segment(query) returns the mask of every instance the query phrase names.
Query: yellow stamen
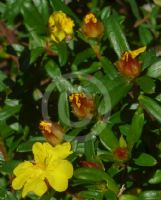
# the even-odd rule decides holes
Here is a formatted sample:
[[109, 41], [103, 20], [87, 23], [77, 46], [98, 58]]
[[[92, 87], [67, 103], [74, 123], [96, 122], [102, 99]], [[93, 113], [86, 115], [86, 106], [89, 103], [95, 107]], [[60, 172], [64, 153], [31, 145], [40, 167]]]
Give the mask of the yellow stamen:
[[97, 23], [97, 19], [93, 13], [90, 13], [86, 15], [84, 19], [85, 24], [88, 24], [91, 20], [93, 23]]
[[130, 53], [132, 58], [134, 59], [136, 57], [140, 54], [144, 52], [146, 49], [146, 47], [142, 47], [135, 50], [131, 51], [128, 52]]
[[81, 105], [80, 98], [81, 98], [86, 96], [82, 93], [75, 93], [70, 96], [69, 97], [70, 102], [74, 102], [73, 101], [75, 97], [75, 103], [79, 109]]
[[51, 133], [51, 129], [52, 125], [50, 122], [45, 121], [41, 121], [40, 124], [40, 129], [46, 132]]

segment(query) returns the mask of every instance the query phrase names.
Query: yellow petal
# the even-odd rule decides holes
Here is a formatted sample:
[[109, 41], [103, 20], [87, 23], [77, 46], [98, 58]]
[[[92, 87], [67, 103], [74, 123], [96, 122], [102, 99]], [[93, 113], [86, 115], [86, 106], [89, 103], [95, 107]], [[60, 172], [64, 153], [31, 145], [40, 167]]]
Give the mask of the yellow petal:
[[131, 55], [133, 59], [139, 55], [139, 54], [143, 53], [146, 49], [146, 47], [142, 47], [135, 50], [131, 51], [128, 52], [131, 54]]
[[33, 153], [34, 155], [34, 159], [36, 163], [44, 163], [46, 158], [46, 153], [47, 155], [46, 150], [47, 149], [45, 149], [43, 144], [39, 142], [38, 142], [34, 143], [34, 144], [32, 148]]
[[54, 147], [53, 150], [54, 157], [57, 159], [63, 159], [70, 155], [72, 152], [71, 150], [70, 152], [71, 146], [72, 145], [68, 142], [62, 144], [60, 144]]
[[13, 178], [12, 185], [12, 187], [16, 190], [18, 190], [22, 188], [25, 183], [30, 177], [33, 173], [35, 173], [33, 166], [33, 164], [27, 161], [24, 162], [20, 164], [15, 168], [13, 173], [17, 176], [14, 180]]
[[28, 180], [24, 186], [22, 193], [22, 197], [24, 197], [28, 194], [26, 193], [32, 192], [39, 196], [42, 196], [47, 190], [48, 189], [46, 183], [44, 182], [45, 181], [40, 178], [42, 177], [37, 177], [39, 176], [35, 177], [31, 179]]
[[62, 175], [61, 174], [67, 177], [67, 178], [71, 178], [73, 175], [73, 167], [71, 163], [69, 161], [65, 160], [61, 160], [61, 162], [60, 160], [58, 164], [55, 168], [56, 174]]
[[61, 192], [65, 191], [68, 187], [68, 179], [64, 176], [61, 174], [53, 174], [55, 175], [48, 173], [47, 179], [51, 187], [56, 191]]
[[69, 161], [65, 160], [59, 160], [55, 161], [49, 165], [48, 166], [47, 171], [46, 169], [46, 174], [50, 174], [50, 176], [57, 174], [58, 175], [62, 175], [66, 177], [67, 178], [71, 178], [73, 175], [73, 167], [71, 163]]
[[18, 164], [16, 168], [15, 168], [13, 172], [15, 176], [16, 174], [16, 176], [23, 173], [27, 173], [25, 172], [29, 169], [32, 169], [33, 165], [32, 163], [28, 161], [24, 161], [23, 163]]

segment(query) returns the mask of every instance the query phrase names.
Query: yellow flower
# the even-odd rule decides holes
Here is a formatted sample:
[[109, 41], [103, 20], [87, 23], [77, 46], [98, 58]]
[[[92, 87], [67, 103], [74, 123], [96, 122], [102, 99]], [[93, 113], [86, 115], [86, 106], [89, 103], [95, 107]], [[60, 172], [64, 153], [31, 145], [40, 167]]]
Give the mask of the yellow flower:
[[53, 123], [45, 121], [41, 121], [39, 127], [43, 135], [49, 143], [50, 143], [55, 146], [55, 145], [60, 144], [63, 140], [64, 134], [64, 130], [60, 125], [59, 123]]
[[73, 33], [73, 30], [74, 24], [73, 20], [64, 13], [61, 11], [57, 11], [53, 12], [51, 16], [49, 18], [49, 23], [48, 21], [49, 26], [51, 39], [56, 42], [60, 42], [65, 39], [70, 39]]
[[140, 74], [141, 68], [139, 61], [136, 58], [137, 56], [142, 53], [146, 50], [146, 47], [143, 47], [132, 51], [128, 51], [124, 53], [121, 57], [121, 58], [117, 63], [117, 67], [120, 72], [121, 73], [126, 76], [130, 78], [134, 78], [138, 76]]
[[79, 118], [92, 118], [94, 114], [95, 108], [95, 103], [92, 97], [85, 95], [87, 94], [81, 93], [73, 93], [73, 94], [69, 96], [69, 101], [71, 102], [71, 106], [73, 110], [74, 115], [75, 115]]
[[22, 197], [24, 197], [30, 192], [32, 192], [39, 196], [41, 196], [48, 190], [48, 186], [50, 186], [56, 191], [61, 192], [66, 190], [68, 186], [68, 179], [72, 177], [73, 173], [73, 167], [71, 163], [69, 161], [65, 160], [66, 157], [72, 153], [72, 151], [70, 151], [71, 147], [70, 143], [67, 142], [57, 146], [53, 147], [48, 143], [41, 143], [37, 142], [33, 145], [32, 149], [34, 156], [34, 161], [36, 162], [25, 161], [21, 163], [15, 168], [13, 172], [16, 177], [14, 179], [12, 183], [12, 187], [16, 190], [23, 188], [22, 193]]
[[97, 19], [95, 15], [92, 13], [88, 13], [84, 18], [82, 26], [82, 31], [87, 37], [94, 38], [100, 38], [102, 36], [104, 31], [104, 27], [101, 21]]

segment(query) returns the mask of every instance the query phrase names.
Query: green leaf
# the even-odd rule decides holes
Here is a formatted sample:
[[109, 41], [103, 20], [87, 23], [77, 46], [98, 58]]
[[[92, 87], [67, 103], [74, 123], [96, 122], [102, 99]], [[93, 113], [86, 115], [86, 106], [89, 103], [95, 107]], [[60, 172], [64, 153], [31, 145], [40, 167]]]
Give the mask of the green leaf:
[[[42, 7], [41, 11], [43, 11], [43, 13], [41, 13], [39, 8], [34, 4], [32, 0], [28, 0], [30, 1], [24, 1], [24, 4], [22, 9], [22, 13], [24, 18], [24, 22], [27, 27], [28, 30], [32, 32], [36, 32], [38, 34], [44, 34], [46, 32], [47, 24], [46, 15], [44, 15], [44, 12]], [[45, 10], [47, 11], [46, 7]], [[46, 1], [44, 0], [43, 0], [44, 2]]]
[[161, 196], [161, 191], [149, 190], [151, 191], [146, 191], [142, 192], [139, 196], [139, 200], [160, 200]]
[[135, 164], [141, 166], [147, 166], [148, 167], [155, 166], [157, 163], [156, 159], [152, 156], [148, 154], [144, 153], [141, 153], [139, 157], [135, 159], [134, 160]]
[[3, 90], [7, 89], [7, 85], [3, 82], [7, 77], [4, 73], [0, 71], [0, 92], [5, 91]]
[[0, 111], [0, 121], [2, 121], [7, 119], [12, 116], [13, 116], [20, 111], [21, 105], [17, 105], [13, 106], [5, 105]]
[[94, 159], [95, 157], [95, 145], [94, 147], [95, 138], [91, 135], [87, 135], [89, 136], [86, 136], [85, 144], [84, 148], [85, 146], [85, 155], [87, 160], [89, 160], [89, 161]]
[[56, 75], [57, 76], [61, 75], [61, 72], [57, 64], [52, 60], [48, 60], [45, 65], [45, 67], [44, 65], [46, 72], [47, 70], [47, 73], [50, 77], [54, 79]]
[[2, 200], [17, 200], [17, 198], [16, 198], [14, 193], [9, 191], [5, 191], [7, 190], [5, 189], [0, 188], [0, 196]]
[[153, 184], [157, 184], [161, 183], [161, 170], [156, 170], [156, 171], [154, 175], [149, 181], [149, 183]]
[[160, 60], [156, 62], [149, 67], [147, 73], [148, 76], [153, 78], [157, 78], [161, 76], [161, 60]]
[[95, 56], [94, 52], [91, 48], [87, 48], [89, 49], [86, 49], [83, 51], [77, 54], [73, 62], [71, 67], [72, 71], [77, 71], [78, 69], [78, 65], [81, 63], [86, 61], [90, 58], [94, 57]]
[[44, 48], [42, 47], [38, 47], [31, 50], [31, 52], [30, 63], [34, 63], [35, 62], [37, 58], [41, 56], [44, 50]]
[[93, 168], [80, 168], [74, 171], [74, 176], [78, 179], [80, 179], [94, 182], [98, 181], [97, 182], [102, 181], [104, 181], [102, 180], [107, 181], [107, 185], [108, 189], [109, 189], [115, 192], [115, 193], [118, 192], [118, 187], [113, 179], [105, 172], [104, 171]]
[[128, 132], [126, 139], [129, 147], [131, 150], [133, 146], [136, 142], [138, 142], [139, 139], [141, 135], [144, 124], [144, 115], [141, 108], [138, 108], [135, 113], [133, 117], [131, 125], [129, 130], [129, 134]]
[[120, 58], [123, 53], [128, 50], [129, 50], [129, 46], [128, 44], [125, 36], [118, 21], [113, 17], [115, 16], [111, 16], [109, 17], [104, 19], [105, 30], [106, 30], [108, 37], [118, 57]]
[[106, 192], [105, 191], [105, 195], [106, 199], [113, 200], [117, 200], [118, 199], [115, 193], [109, 190]]
[[49, 16], [49, 14], [48, 9], [49, 11], [48, 6], [48, 1], [44, 0], [32, 0], [32, 1], [34, 5], [37, 9], [41, 15], [42, 17], [43, 23], [46, 24], [47, 24]]
[[153, 39], [153, 35], [152, 34], [146, 27], [142, 26], [140, 26], [139, 29], [139, 34], [140, 40], [143, 45], [147, 45], [150, 44]]
[[130, 5], [132, 12], [136, 18], [136, 19], [140, 19], [141, 18], [140, 15], [138, 7], [136, 0], [127, 0], [127, 1]]
[[102, 200], [103, 196], [103, 193], [100, 191], [96, 191], [96, 189], [94, 190], [86, 191], [82, 191], [78, 193], [78, 199], [80, 195], [80, 198], [87, 199], [93, 199]]
[[138, 197], [137, 197], [133, 195], [127, 194], [123, 194], [125, 195], [120, 195], [122, 196], [118, 199], [121, 200], [138, 200]]
[[144, 76], [137, 78], [136, 83], [137, 81], [137, 83], [140, 87], [145, 93], [150, 93], [148, 94], [154, 93], [155, 89], [155, 84], [154, 80], [147, 76]]
[[153, 63], [157, 61], [159, 59], [156, 57], [156, 53], [154, 49], [149, 49], [151, 50], [146, 51], [139, 56], [139, 59], [142, 63], [142, 71], [145, 71], [143, 70], [150, 66], [154, 64]]
[[64, 66], [67, 62], [68, 58], [68, 54], [67, 45], [65, 42], [61, 42], [57, 44], [54, 44], [52, 47], [52, 48], [55, 53], [57, 53], [57, 54], [59, 58], [59, 62], [61, 66]]
[[59, 120], [65, 125], [63, 126], [67, 126], [67, 127], [71, 125], [69, 110], [68, 97], [67, 93], [65, 92], [61, 92], [60, 97], [59, 95], [58, 108], [58, 112]]
[[79, 74], [77, 75], [82, 74], [88, 74], [93, 73], [97, 71], [101, 68], [101, 63], [99, 62], [93, 62], [88, 68], [80, 69], [79, 71], [75, 72], [73, 73], [75, 74]]
[[1, 167], [0, 170], [1, 172], [9, 174], [12, 174], [13, 171], [16, 166], [18, 165], [19, 161], [13, 160], [8, 160], [10, 161], [5, 161], [3, 162]]
[[117, 138], [111, 129], [107, 126], [106, 126], [102, 132], [101, 132], [99, 136], [102, 143], [107, 149], [111, 151], [119, 146], [119, 142]]
[[139, 95], [139, 101], [140, 103], [147, 112], [148, 112], [154, 117], [161, 123], [161, 107], [157, 102], [150, 98], [146, 96], [141, 95], [140, 97]]
[[46, 140], [42, 137], [34, 137], [30, 139], [30, 140], [23, 143], [19, 144], [16, 150], [18, 152], [31, 152], [32, 151], [32, 147], [35, 142], [38, 142]]
[[[15, 0], [13, 1], [7, 1], [4, 14], [4, 18], [8, 21], [9, 24], [13, 24], [16, 17], [19, 13], [22, 7], [23, 7], [24, 1], [25, 0]], [[0, 7], [2, 6], [1, 4]]]
[[59, 0], [49, 0], [49, 1], [51, 5], [55, 11], [60, 11], [60, 10], [64, 12], [73, 18], [76, 23], [80, 24], [80, 21], [76, 14], [63, 2]]
[[107, 57], [102, 57], [100, 61], [101, 61], [102, 67], [104, 71], [108, 78], [112, 80], [113, 79], [118, 76], [118, 73], [115, 66], [109, 61]]
[[132, 86], [132, 84], [130, 83], [125, 79], [121, 77], [117, 77], [119, 78], [116, 78], [111, 82], [112, 86], [110, 87], [111, 86], [107, 84], [107, 90], [109, 87], [109, 96], [110, 94], [112, 108], [118, 104], [122, 98], [126, 96], [131, 88]]

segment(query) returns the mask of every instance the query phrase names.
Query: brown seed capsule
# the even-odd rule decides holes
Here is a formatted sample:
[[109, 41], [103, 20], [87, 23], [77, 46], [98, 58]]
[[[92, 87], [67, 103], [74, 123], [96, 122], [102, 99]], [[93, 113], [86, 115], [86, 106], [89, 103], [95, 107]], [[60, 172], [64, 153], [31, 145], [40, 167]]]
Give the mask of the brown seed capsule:
[[101, 21], [97, 19], [95, 15], [92, 13], [88, 13], [90, 14], [87, 14], [84, 18], [82, 26], [82, 31], [87, 37], [94, 38], [98, 38], [102, 37], [104, 31], [104, 27]]
[[60, 125], [59, 123], [53, 123], [45, 121], [41, 121], [39, 125], [40, 130], [45, 138], [46, 138], [46, 140], [54, 146], [61, 143], [63, 140], [64, 134], [64, 130]]
[[73, 93], [70, 97], [69, 95], [69, 100], [71, 104], [73, 114], [79, 118], [92, 118], [94, 114], [95, 108], [95, 104], [93, 98], [86, 95], [87, 94], [81, 93]]
[[128, 51], [123, 54], [120, 59], [117, 63], [117, 65], [116, 65], [119, 72], [124, 75], [130, 78], [134, 78], [138, 76], [139, 76], [139, 75], [141, 71], [141, 66], [139, 62], [136, 58], [139, 54], [145, 51], [146, 47], [141, 47], [143, 48], [140, 48], [136, 50], [132, 51]]

